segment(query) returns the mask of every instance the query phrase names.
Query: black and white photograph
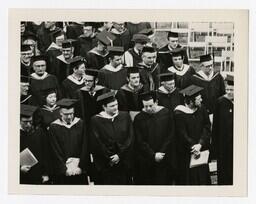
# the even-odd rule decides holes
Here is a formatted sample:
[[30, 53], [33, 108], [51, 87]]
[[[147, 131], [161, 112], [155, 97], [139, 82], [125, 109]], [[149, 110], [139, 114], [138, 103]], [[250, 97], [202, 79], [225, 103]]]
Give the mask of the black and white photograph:
[[19, 129], [14, 137], [19, 146], [14, 151], [19, 162], [14, 171], [19, 172], [17, 184], [21, 186], [40, 186], [81, 185], [90, 188], [101, 186], [124, 186], [129, 187], [156, 186], [167, 186], [171, 187], [190, 186], [216, 187], [220, 186], [235, 187], [235, 152], [240, 149], [235, 145], [235, 114], [236, 110], [234, 104], [237, 99], [234, 87], [238, 88], [240, 81], [235, 71], [242, 68], [237, 66], [237, 37], [235, 21], [219, 20], [189, 20], [147, 21], [89, 20], [85, 18], [73, 22], [73, 18], [60, 20], [38, 21], [33, 19], [29, 20], [21, 19], [18, 23], [19, 61], [19, 95], [18, 107], [20, 117], [16, 116]]

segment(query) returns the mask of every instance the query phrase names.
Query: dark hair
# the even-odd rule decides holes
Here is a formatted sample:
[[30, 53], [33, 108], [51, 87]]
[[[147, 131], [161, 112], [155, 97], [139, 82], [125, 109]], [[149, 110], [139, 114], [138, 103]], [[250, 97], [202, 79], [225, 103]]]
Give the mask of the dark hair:
[[193, 97], [187, 96], [185, 96], [184, 99], [184, 103], [186, 104], [190, 104], [190, 102], [194, 103], [195, 101], [195, 97], [197, 96], [191, 96]]

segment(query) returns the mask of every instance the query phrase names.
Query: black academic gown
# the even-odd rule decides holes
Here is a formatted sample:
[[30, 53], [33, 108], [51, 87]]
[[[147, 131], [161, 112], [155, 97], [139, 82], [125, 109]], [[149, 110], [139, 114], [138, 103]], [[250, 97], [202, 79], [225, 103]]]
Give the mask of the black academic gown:
[[183, 70], [178, 70], [173, 66], [168, 68], [167, 72], [175, 73], [175, 86], [178, 88], [183, 89], [191, 85], [191, 79], [195, 72], [194, 68], [189, 65], [185, 64], [184, 65]]
[[59, 62], [58, 61], [56, 58], [61, 55], [62, 55], [62, 53], [61, 48], [60, 48], [54, 43], [52, 43], [49, 48], [48, 48], [46, 52], [47, 60], [47, 69], [46, 71], [50, 74], [52, 74], [56, 76], [58, 75]]
[[41, 106], [45, 103], [43, 95], [43, 92], [48, 89], [53, 89], [57, 90], [57, 98], [60, 98], [61, 94], [59, 87], [58, 82], [55, 76], [53, 75], [47, 74], [47, 76], [43, 79], [37, 79], [33, 77], [31, 79], [31, 93], [33, 97], [33, 104], [36, 105]]
[[[149, 114], [143, 111], [142, 111], [135, 117], [134, 121], [135, 141], [136, 141], [135, 146], [136, 163], [135, 168], [135, 184], [142, 185], [167, 185], [172, 184], [175, 171], [175, 160], [174, 127], [174, 123], [173, 116], [167, 108], [161, 107], [158, 106], [160, 110], [153, 114]], [[165, 153], [165, 157], [161, 162], [157, 163], [155, 160], [155, 153], [159, 152]]]
[[129, 49], [131, 38], [129, 31], [126, 29], [122, 32], [118, 32], [117, 30], [113, 29], [109, 31], [116, 37], [114, 41], [113, 42], [113, 46], [119, 46], [124, 48], [124, 51], [127, 51]]
[[[123, 67], [118, 71], [115, 72], [106, 68], [111, 65], [106, 65], [101, 69], [99, 74], [98, 77], [98, 84], [110, 89], [117, 90], [119, 90], [127, 81], [127, 68]], [[110, 67], [113, 69], [115, 68]]]
[[20, 63], [20, 67], [21, 73], [20, 71], [21, 76], [25, 76], [29, 77], [31, 73], [32, 74], [34, 71], [32, 67], [32, 66], [31, 62], [28, 66], [24, 65], [26, 64]]
[[183, 98], [181, 94], [179, 93], [179, 89], [177, 88], [170, 93], [168, 93], [161, 85], [157, 91], [157, 96], [158, 104], [166, 108], [168, 108], [173, 114], [174, 109], [179, 105], [183, 104]]
[[85, 37], [82, 35], [78, 37], [79, 52], [80, 54], [79, 55], [83, 57], [86, 57], [87, 53], [88, 52], [92, 49], [97, 45], [97, 41], [95, 37]]
[[181, 108], [175, 108], [175, 126], [177, 145], [177, 162], [178, 166], [177, 173], [177, 178], [176, 180], [178, 185], [210, 185], [210, 180], [209, 165], [203, 165], [193, 168], [189, 168], [191, 155], [190, 151], [192, 146], [199, 143], [202, 145], [201, 151], [209, 149], [209, 146], [211, 130], [210, 131], [211, 126], [208, 114], [206, 110], [203, 106], [195, 111], [193, 114], [187, 111], [188, 108], [184, 108], [184, 106]]
[[[159, 62], [161, 66], [161, 73], [165, 73], [169, 67], [173, 66], [171, 50], [169, 49], [168, 44], [167, 45], [159, 49], [158, 53], [158, 57], [157, 62]], [[188, 59], [188, 57], [185, 49], [183, 54], [184, 56], [184, 64], [189, 64]], [[178, 44], [177, 48], [182, 48], [182, 46]]]
[[[53, 169], [55, 176], [54, 183], [57, 184], [73, 185], [80, 184], [80, 185], [84, 184], [88, 184], [86, 174], [88, 163], [88, 147], [85, 129], [84, 122], [78, 118], [74, 118], [72, 124], [68, 126], [63, 124], [63, 123], [59, 118], [51, 124], [49, 129], [50, 141], [51, 147], [53, 154], [51, 155], [53, 160]], [[81, 159], [78, 166], [82, 171], [82, 175], [68, 176], [65, 175], [67, 169], [66, 162], [70, 158], [76, 158]]]
[[141, 78], [141, 82], [144, 86], [147, 91], [150, 91], [157, 90], [159, 86], [159, 79], [158, 75], [160, 74], [160, 69], [161, 69], [158, 63], [154, 63], [152, 66], [148, 67], [142, 63], [141, 63], [137, 66], [140, 68], [139, 70]]
[[73, 75], [69, 75], [62, 83], [62, 94], [63, 98], [69, 98], [73, 99], [76, 98], [76, 91], [84, 86], [84, 78], [81, 78], [81, 80], [78, 80], [73, 77]]
[[55, 58], [54, 67], [55, 65], [54, 69], [53, 74], [57, 77], [59, 84], [63, 84], [62, 83], [70, 74], [72, 74], [73, 70], [70, 69], [70, 67], [69, 63], [65, 60], [63, 55], [60, 55]]
[[128, 66], [132, 66], [137, 67], [142, 61], [142, 59], [141, 54], [136, 53], [134, 49], [135, 48], [131, 48], [126, 51], [132, 56], [132, 64], [129, 63], [129, 65], [126, 58], [125, 59], [126, 53], [124, 56], [124, 61], [127, 67]]
[[116, 97], [118, 101], [118, 109], [121, 111], [141, 111], [143, 105], [140, 99], [139, 100], [139, 95], [145, 92], [144, 86], [141, 83], [139, 87], [139, 88], [135, 90], [130, 88], [126, 83], [125, 85], [121, 87], [121, 89], [117, 92]]
[[87, 61], [87, 63], [88, 67], [99, 70], [105, 66], [107, 63], [108, 65], [108, 60], [107, 58], [108, 52], [107, 52], [104, 54], [99, 53], [94, 47], [93, 49], [88, 52], [86, 57]]
[[42, 184], [42, 178], [43, 174], [44, 176], [48, 175], [48, 169], [47, 158], [45, 157], [46, 153], [45, 144], [45, 132], [40, 128], [38, 128], [33, 130], [33, 131], [28, 133], [22, 130], [20, 130], [20, 152], [27, 148], [29, 149], [38, 161], [38, 163], [34, 166], [26, 173], [24, 173], [20, 171], [20, 184]]
[[[94, 161], [98, 174], [95, 184], [108, 185], [124, 185], [131, 184], [131, 175], [132, 159], [131, 157], [133, 141], [133, 131], [132, 122], [130, 116], [127, 112], [120, 112], [117, 116], [113, 118], [106, 118], [99, 115], [92, 117], [91, 124], [91, 150], [94, 160]], [[112, 166], [110, 164], [110, 156], [115, 155], [116, 153], [120, 159], [119, 163]]]
[[20, 98], [20, 104], [33, 105], [32, 95], [30, 94], [26, 95], [21, 95]]
[[81, 35], [83, 34], [83, 26], [80, 24], [73, 22], [67, 26], [66, 29], [66, 33], [67, 39], [76, 39]]
[[203, 103], [207, 109], [208, 113], [211, 114], [214, 112], [215, 107], [217, 99], [221, 96], [225, 94], [225, 86], [223, 77], [221, 76], [219, 72], [216, 72], [210, 80], [207, 80], [202, 77], [199, 73], [194, 74], [191, 79], [192, 84], [199, 86], [205, 89], [202, 90], [202, 95]]
[[213, 158], [217, 158], [217, 164], [218, 184], [221, 185], [233, 185], [233, 117], [234, 113], [233, 106], [233, 102], [224, 96], [222, 96], [217, 100], [216, 107], [213, 117], [213, 128], [212, 147], [214, 154]]

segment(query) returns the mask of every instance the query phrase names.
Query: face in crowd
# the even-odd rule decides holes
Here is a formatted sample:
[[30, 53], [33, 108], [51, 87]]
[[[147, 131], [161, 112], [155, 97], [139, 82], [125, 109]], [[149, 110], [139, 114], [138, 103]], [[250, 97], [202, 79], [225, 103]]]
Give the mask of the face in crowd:
[[98, 42], [98, 46], [97, 47], [98, 51], [103, 52], [105, 52], [107, 50], [107, 46], [101, 42], [99, 40]]
[[45, 21], [44, 24], [46, 29], [53, 29], [51, 28], [55, 27], [55, 22], [51, 21]]
[[183, 64], [183, 62], [184, 58], [180, 55], [181, 56], [173, 56], [172, 59], [174, 66], [178, 68], [182, 68]]
[[138, 87], [140, 84], [140, 74], [138, 73], [132, 73], [128, 74], [128, 75], [127, 79], [130, 86], [136, 88], [134, 87]]
[[227, 97], [231, 99], [232, 101], [234, 98], [234, 85], [228, 85], [227, 82], [225, 88]]
[[21, 82], [20, 85], [20, 94], [24, 96], [27, 96], [28, 95], [29, 87], [29, 83], [27, 82]]
[[84, 65], [83, 63], [79, 65], [75, 68], [73, 70], [76, 75], [81, 77], [84, 76], [86, 67], [85, 68], [85, 63]]
[[149, 52], [144, 52], [142, 55], [142, 59], [144, 63], [148, 66], [154, 65], [152, 64], [155, 62], [156, 58], [156, 52], [151, 53]]
[[46, 61], [42, 60], [37, 60], [39, 61], [35, 61], [33, 64], [33, 68], [35, 72], [38, 76], [41, 76], [45, 73], [46, 69]]
[[125, 27], [125, 26], [124, 22], [113, 22], [113, 26], [117, 31], [122, 32], [124, 31]]
[[20, 121], [20, 125], [22, 129], [26, 132], [30, 132], [32, 130], [33, 124], [32, 126], [33, 120], [32, 116], [30, 117], [21, 117]]
[[85, 37], [91, 37], [92, 36], [94, 31], [93, 32], [93, 27], [91, 26], [83, 26], [83, 33]]
[[144, 109], [145, 112], [151, 114], [152, 114], [156, 112], [157, 102], [153, 99], [149, 99], [151, 100], [142, 100], [143, 105]]
[[64, 42], [65, 36], [63, 34], [61, 35], [56, 37], [55, 40], [57, 46], [61, 47], [62, 45], [63, 40]]
[[204, 73], [205, 74], [208, 76], [212, 73], [213, 69], [213, 60], [209, 60], [211, 61], [206, 61], [201, 63], [201, 69]]
[[51, 94], [47, 95], [46, 100], [46, 105], [50, 107], [52, 107], [56, 104], [57, 98], [56, 93], [49, 93]]
[[62, 53], [63, 55], [66, 60], [71, 58], [73, 54], [74, 48], [73, 47], [69, 47], [67, 48], [62, 48]]
[[60, 113], [62, 121], [63, 121], [69, 125], [70, 124], [71, 124], [74, 118], [74, 108], [61, 108], [60, 111]]
[[122, 56], [114, 56], [109, 58], [110, 62], [111, 65], [116, 68], [117, 67], [122, 63]]
[[84, 82], [85, 86], [88, 91], [93, 91], [93, 90], [95, 87], [97, 82], [97, 78], [96, 78], [93, 76], [85, 74], [84, 77]]
[[170, 37], [168, 38], [169, 42], [169, 46], [173, 49], [177, 48], [178, 44], [178, 38], [174, 37]]
[[115, 101], [108, 103], [105, 105], [103, 105], [103, 108], [106, 113], [111, 116], [112, 116], [118, 113], [118, 104], [117, 100], [113, 100]]
[[32, 49], [27, 51], [22, 51], [21, 54], [21, 62], [24, 62], [22, 63], [27, 64], [31, 62], [31, 59], [33, 55], [33, 53]]
[[165, 81], [161, 82], [161, 83], [165, 89], [169, 92], [172, 92], [175, 88], [175, 80], [171, 80], [169, 81]]

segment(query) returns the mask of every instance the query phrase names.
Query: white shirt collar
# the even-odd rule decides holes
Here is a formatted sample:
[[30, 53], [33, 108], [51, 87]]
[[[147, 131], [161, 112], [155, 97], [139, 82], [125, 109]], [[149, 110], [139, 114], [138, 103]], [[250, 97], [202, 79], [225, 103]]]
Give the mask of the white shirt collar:
[[165, 86], [160, 86], [158, 90], [159, 90], [164, 93], [167, 94], [173, 93], [176, 89], [176, 87], [170, 92], [163, 87]]
[[84, 76], [80, 79], [82, 80], [78, 80], [76, 77], [75, 78], [73, 74], [70, 75], [66, 78], [68, 79], [74, 83], [78, 85], [80, 85], [84, 84]]
[[175, 111], [178, 110], [185, 113], [189, 114], [193, 114], [196, 110], [193, 110], [186, 106], [182, 105], [178, 105], [175, 109]]
[[109, 64], [105, 65], [102, 69], [104, 69], [112, 72], [116, 72], [120, 71], [123, 67], [123, 65], [122, 64], [118, 65], [115, 69], [111, 64]]
[[111, 116], [104, 111], [103, 111], [99, 113], [98, 116], [103, 118], [110, 119], [113, 121], [116, 116], [118, 116], [119, 112], [118, 111], [115, 115]]
[[203, 79], [208, 80], [208, 81], [212, 79], [214, 75], [214, 74], [213, 70], [208, 77], [202, 70], [201, 70], [197, 72]]
[[36, 73], [32, 73], [31, 76], [33, 78], [38, 80], [42, 80], [46, 78], [48, 75], [48, 73], [46, 72], [41, 76], [37, 75]]
[[63, 121], [59, 119], [55, 120], [53, 123], [53, 124], [57, 124], [58, 125], [63, 126], [69, 129], [73, 126], [78, 122], [79, 122], [80, 119], [75, 117], [73, 121], [72, 120], [71, 124], [68, 124]]
[[182, 76], [188, 71], [189, 67], [189, 65], [185, 64], [183, 64], [183, 69], [182, 70], [178, 70], [173, 66], [169, 67], [168, 70], [169, 71], [176, 74], [180, 76]]

